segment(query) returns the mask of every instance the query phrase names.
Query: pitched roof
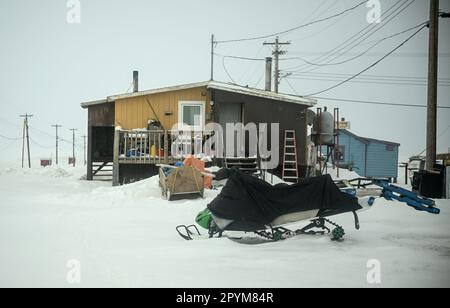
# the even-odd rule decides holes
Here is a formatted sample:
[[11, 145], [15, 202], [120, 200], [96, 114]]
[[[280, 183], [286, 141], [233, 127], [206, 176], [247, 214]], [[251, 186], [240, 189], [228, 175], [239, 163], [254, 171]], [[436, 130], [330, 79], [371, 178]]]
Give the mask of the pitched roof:
[[292, 95], [278, 93], [247, 87], [222, 82], [214, 81], [206, 81], [208, 82], [203, 82], [180, 85], [149, 90], [132, 93], [128, 93], [110, 96], [105, 99], [81, 103], [82, 108], [87, 108], [96, 105], [115, 101], [121, 99], [143, 96], [160, 93], [176, 91], [200, 87], [206, 87], [206, 88], [241, 94], [251, 96], [264, 98], [291, 103], [298, 104], [310, 107], [314, 106], [316, 104], [316, 100]]
[[388, 145], [396, 146], [400, 146], [400, 144], [398, 143], [382, 140], [376, 139], [371, 138], [361, 137], [353, 133], [346, 129], [341, 129], [340, 132], [343, 132], [349, 135], [365, 144], [368, 144], [372, 142], [380, 143]]

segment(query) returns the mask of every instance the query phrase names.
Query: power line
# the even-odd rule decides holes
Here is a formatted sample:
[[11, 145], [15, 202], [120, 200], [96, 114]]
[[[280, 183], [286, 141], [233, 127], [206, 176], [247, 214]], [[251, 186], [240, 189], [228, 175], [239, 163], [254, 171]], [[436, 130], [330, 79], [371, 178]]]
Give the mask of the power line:
[[9, 149], [18, 141], [19, 141], [20, 138], [16, 140], [10, 140], [8, 145], [6, 147], [0, 148], [0, 152], [3, 152]]
[[[311, 98], [319, 100], [324, 100], [342, 102], [355, 103], [360, 104], [381, 105], [387, 106], [402, 107], [426, 108], [428, 107], [425, 105], [408, 104], [398, 103], [392, 103], [375, 101], [357, 100], [348, 99], [334, 98], [323, 97], [311, 96]], [[450, 106], [438, 106], [439, 109], [450, 109]]]
[[[361, 75], [357, 78], [374, 79], [379, 79], [386, 80], [384, 79], [393, 80], [399, 80], [418, 81], [422, 81], [426, 82], [427, 81], [427, 77], [414, 76], [409, 76], [387, 75], [379, 75], [363, 74], [365, 75]], [[299, 74], [293, 73], [294, 77], [295, 75], [302, 76], [312, 76], [321, 77], [325, 76], [325, 77], [329, 76], [346, 77], [353, 76], [353, 74], [343, 73], [316, 72], [309, 72], [311, 73], [303, 74]], [[450, 82], [450, 78], [442, 77], [438, 79], [442, 82]]]
[[368, 1], [364, 1], [360, 3], [341, 12], [321, 19], [306, 23], [296, 27], [283, 31], [275, 33], [268, 35], [259, 36], [246, 38], [227, 40], [217, 41], [214, 43], [219, 44], [249, 41], [256, 40], [260, 40], [278, 36], [310, 26], [314, 24], [318, 23], [334, 18], [338, 17], [350, 11], [354, 10], [363, 5]]
[[[365, 80], [361, 80], [356, 78], [352, 80], [348, 80], [348, 82], [354, 83], [367, 84], [390, 85], [413, 86], [427, 86], [427, 82], [416, 82], [400, 81], [390, 80], [392, 81], [386, 80], [379, 80], [375, 79], [373, 80], [369, 79]], [[323, 82], [339, 82], [343, 80], [341, 79], [331, 77], [327, 78], [315, 76], [295, 76], [293, 77], [289, 76], [288, 78], [296, 80], [320, 81]], [[439, 83], [439, 86], [446, 87], [450, 87], [450, 83]]]
[[225, 57], [223, 57], [222, 60], [222, 65], [225, 72], [226, 73], [233, 84], [237, 84], [236, 83], [232, 77], [231, 76], [229, 72], [226, 67], [225, 62]]
[[[313, 10], [313, 12], [307, 17], [302, 20], [302, 22], [306, 22], [310, 19], [313, 19], [314, 15], [329, 1], [327, 0], [323, 0], [317, 8]], [[325, 11], [318, 15], [317, 17], [319, 17], [325, 13], [331, 6], [327, 8], [326, 7]], [[332, 4], [335, 5], [336, 2]]]
[[352, 12], [347, 12], [347, 13], [343, 15], [332, 23], [331, 23], [327, 25], [323, 28], [318, 31], [305, 36], [299, 37], [292, 39], [294, 41], [301, 41], [303, 42], [308, 39], [312, 37], [315, 37], [321, 34], [341, 21], [346, 18], [346, 16], [350, 14]]
[[286, 82], [291, 89], [295, 94], [299, 96], [299, 94], [298, 93], [289, 81], [290, 80], [286, 79]]
[[[40, 133], [49, 137], [54, 138], [55, 136], [42, 130], [35, 126], [31, 126], [31, 124], [29, 127], [35, 130]], [[70, 141], [61, 137], [58, 137], [58, 140], [67, 144], [67, 145], [72, 144], [72, 141]], [[75, 145], [80, 149], [82, 149], [82, 146], [77, 144]]]
[[[374, 34], [379, 31], [393, 20], [411, 5], [416, 1], [412, 0], [408, 3], [409, 0], [407, 0], [400, 4], [400, 6], [396, 8], [396, 6], [403, 0], [398, 0], [397, 2], [385, 11], [381, 17], [384, 21], [380, 27], [378, 24], [370, 24], [355, 34], [350, 37], [345, 41], [339, 44], [331, 50], [316, 58], [313, 61], [317, 63], [320, 59], [323, 63], [328, 63], [334, 60], [358, 46]], [[308, 64], [304, 64], [296, 67], [296, 68], [301, 69], [307, 68]], [[341, 52], [345, 50], [345, 52]]]
[[8, 140], [12, 140], [12, 141], [16, 140], [20, 140], [21, 138], [20, 136], [15, 138], [8, 137], [0, 134], [0, 137], [5, 139]]
[[371, 65], [360, 72], [349, 78], [333, 86], [323, 90], [311, 94], [306, 96], [313, 96], [329, 91], [342, 85], [350, 81], [374, 67], [388, 57], [397, 50], [399, 49], [414, 37], [425, 28], [427, 26], [423, 26], [413, 34], [399, 45], [392, 50], [380, 59]]
[[30, 141], [37, 146], [44, 149], [50, 149], [54, 147], [52, 146], [45, 146], [35, 141], [34, 139], [30, 138]]
[[[397, 33], [383, 38], [379, 40], [365, 51], [351, 58], [344, 61], [331, 63], [325, 63], [323, 64], [319, 63], [315, 63], [308, 61], [303, 58], [299, 57], [294, 57], [282, 59], [279, 59], [279, 61], [298, 60], [305, 62], [307, 64], [314, 66], [332, 66], [339, 65], [350, 62], [365, 55], [371, 50], [382, 42], [388, 39], [395, 37], [413, 30], [426, 24], [429, 22], [427, 21], [415, 26], [407, 29]], [[242, 60], [252, 61], [256, 61], [261, 62], [266, 60], [263, 58], [255, 58], [239, 56], [230, 55], [226, 55], [215, 53], [215, 55], [220, 56], [224, 58]], [[293, 73], [297, 71], [287, 69], [282, 71]]]
[[[253, 61], [255, 62], [250, 62], [245, 68], [240, 76], [239, 81], [243, 82], [241, 83], [245, 82], [245, 80], [250, 80], [252, 79], [253, 75], [257, 74], [259, 66], [259, 62], [258, 64], [257, 61]], [[259, 47], [258, 52], [257, 52], [255, 57], [258, 57], [264, 50], [265, 45], [263, 45]], [[245, 76], [248, 76], [248, 78], [246, 79], [245, 78]]]
[[252, 61], [265, 61], [265, 58], [255, 58], [239, 56], [225, 55], [217, 53], [214, 53], [214, 55], [219, 56], [224, 58], [235, 59], [245, 60]]
[[[448, 125], [446, 129], [441, 132], [437, 138], [438, 141], [450, 128], [450, 125]], [[415, 156], [420, 156], [424, 154], [425, 153], [427, 149], [426, 148], [419, 154]]]
[[414, 27], [409, 28], [405, 30], [389, 36], [383, 38], [377, 41], [377, 42], [361, 53], [349, 59], [338, 62], [318, 63], [316, 63], [312, 62], [300, 57], [295, 57], [283, 59], [286, 60], [298, 60], [302, 61], [307, 64], [313, 66], [332, 66], [341, 65], [350, 62], [359, 58], [363, 56], [384, 41], [408, 32], [418, 28], [424, 25], [424, 24], [428, 24], [428, 21], [420, 24]]
[[[417, 58], [428, 57], [428, 53], [418, 52], [399, 52], [392, 55], [393, 56], [400, 57], [413, 58]], [[313, 56], [322, 55], [325, 53], [323, 52], [313, 51], [309, 52], [303, 51], [305, 52], [295, 52], [297, 51], [291, 52], [289, 53], [294, 55], [299, 54], [307, 56]], [[384, 54], [380, 52], [370, 52], [366, 54], [365, 55], [365, 56], [370, 57], [378, 57]], [[339, 55], [345, 55], [354, 56], [358, 54], [360, 54], [356, 52], [346, 52]], [[447, 58], [450, 57], [450, 53], [439, 53], [439, 57]], [[376, 42], [376, 40], [372, 40], [372, 41], [360, 45], [367, 45]]]

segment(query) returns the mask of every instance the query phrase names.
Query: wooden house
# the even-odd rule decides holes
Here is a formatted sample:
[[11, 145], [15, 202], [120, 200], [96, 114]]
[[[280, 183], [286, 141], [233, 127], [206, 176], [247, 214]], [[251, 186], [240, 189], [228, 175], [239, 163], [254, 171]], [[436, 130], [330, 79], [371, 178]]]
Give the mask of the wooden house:
[[315, 100], [214, 81], [209, 81], [137, 92], [137, 86], [133, 93], [113, 95], [101, 100], [81, 103], [82, 107], [88, 110], [88, 138], [87, 179], [91, 180], [102, 174], [102, 170], [112, 170], [114, 185], [126, 183], [145, 178], [157, 174], [156, 163], [175, 163], [179, 158], [172, 155], [170, 137], [177, 128], [176, 123], [188, 125], [192, 132], [205, 138], [212, 133], [205, 129], [205, 125], [213, 122], [222, 124], [229, 123], [256, 123], [280, 123], [279, 140], [280, 160], [282, 159], [284, 130], [295, 130], [297, 134], [298, 165], [300, 169], [304, 168], [306, 163], [307, 131], [306, 110], [316, 104]]
[[340, 152], [339, 162], [342, 167], [349, 167], [361, 176], [365, 177], [386, 178], [396, 181], [398, 174], [399, 150], [400, 144], [393, 142], [358, 136], [350, 131], [345, 129], [339, 130], [339, 154]]

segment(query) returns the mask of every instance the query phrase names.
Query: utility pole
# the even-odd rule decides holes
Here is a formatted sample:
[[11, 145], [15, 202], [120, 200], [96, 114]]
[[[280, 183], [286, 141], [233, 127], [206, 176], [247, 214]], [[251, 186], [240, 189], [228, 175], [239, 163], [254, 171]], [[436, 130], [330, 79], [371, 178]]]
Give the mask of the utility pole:
[[274, 89], [275, 93], [278, 93], [280, 81], [279, 59], [279, 56], [287, 53], [287, 51], [283, 51], [279, 48], [284, 45], [289, 45], [292, 43], [288, 42], [281, 42], [279, 41], [279, 37], [276, 37], [275, 42], [272, 43], [264, 42], [263, 45], [270, 45], [274, 46], [274, 50], [273, 52], [275, 64], [274, 81]]
[[55, 157], [56, 161], [56, 165], [58, 165], [58, 128], [62, 127], [61, 125], [55, 124], [56, 125], [52, 125], [50, 126], [55, 127], [56, 131], [56, 153]]
[[82, 136], [83, 140], [83, 147], [84, 161], [84, 165], [88, 164], [87, 163], [86, 158], [86, 140], [87, 136], [85, 135]]
[[210, 81], [213, 81], [214, 79], [214, 49], [215, 41], [214, 34], [212, 34], [211, 37], [211, 66], [210, 70], [211, 72]]
[[26, 137], [28, 160], [28, 165], [30, 169], [31, 167], [30, 149], [29, 142], [29, 133], [28, 118], [30, 118], [34, 116], [32, 115], [27, 114], [23, 115], [20, 115], [20, 117], [24, 118], [23, 137], [22, 156], [22, 168], [24, 168], [24, 153], [25, 139]]
[[76, 162], [75, 155], [75, 131], [77, 131], [77, 129], [69, 129], [72, 131], [73, 137], [73, 153], [72, 158], [73, 166], [74, 168], [76, 164], [75, 160]]
[[428, 85], [427, 108], [427, 134], [426, 167], [427, 170], [432, 170], [436, 161], [436, 147], [437, 115], [437, 88], [438, 66], [438, 32], [439, 10], [439, 0], [430, 0], [430, 13], [429, 36], [429, 52], [428, 75]]

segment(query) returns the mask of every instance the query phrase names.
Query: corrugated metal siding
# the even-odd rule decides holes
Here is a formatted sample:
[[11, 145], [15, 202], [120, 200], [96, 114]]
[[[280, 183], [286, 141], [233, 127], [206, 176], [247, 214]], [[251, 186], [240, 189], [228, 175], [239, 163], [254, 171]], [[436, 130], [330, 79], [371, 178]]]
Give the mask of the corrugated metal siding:
[[[206, 114], [211, 113], [210, 96], [209, 91], [204, 87], [199, 88], [195, 88], [154, 94], [146, 96], [141, 96], [117, 100], [115, 103], [115, 126], [119, 125], [124, 129], [128, 130], [142, 128], [146, 128], [148, 120], [155, 117], [146, 99], [150, 101], [153, 108], [158, 118], [165, 129], [171, 129], [178, 121], [178, 101], [206, 101]], [[171, 112], [171, 115], [165, 115], [166, 112]]]
[[375, 177], [398, 178], [398, 152], [399, 148], [397, 146], [393, 147], [393, 151], [387, 151], [386, 144], [379, 143], [375, 142], [370, 142], [368, 146], [368, 161], [367, 176], [371, 177]]
[[365, 176], [365, 144], [344, 132], [341, 132], [339, 138], [339, 145], [345, 146], [344, 163], [352, 164], [354, 171], [361, 176]]

